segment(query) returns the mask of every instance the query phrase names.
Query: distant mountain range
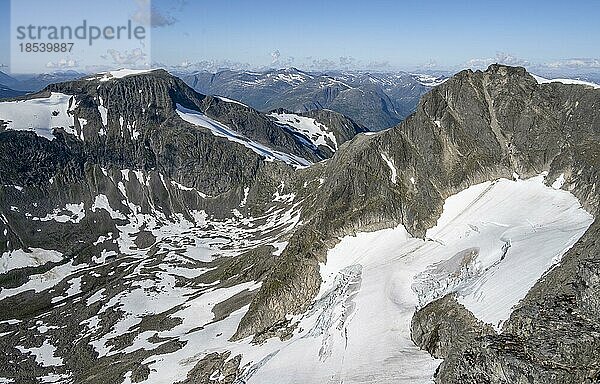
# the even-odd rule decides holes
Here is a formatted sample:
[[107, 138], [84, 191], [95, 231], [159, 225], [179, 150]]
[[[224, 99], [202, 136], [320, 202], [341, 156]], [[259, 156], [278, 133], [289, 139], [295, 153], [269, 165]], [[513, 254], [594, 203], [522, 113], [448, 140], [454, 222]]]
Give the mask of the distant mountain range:
[[[414, 111], [420, 97], [433, 87], [444, 81], [447, 77], [402, 72], [390, 73], [374, 73], [353, 71], [324, 73], [308, 73], [295, 68], [279, 69], [258, 72], [225, 70], [215, 73], [206, 71], [192, 72], [172, 72], [201, 94], [224, 96], [241, 102], [263, 112], [281, 109], [296, 113], [327, 109], [343, 114], [372, 131], [378, 131], [395, 125], [403, 120]], [[0, 92], [0, 97], [14, 97], [27, 92], [37, 92], [50, 84], [74, 80], [86, 75], [75, 71], [63, 71], [49, 74], [11, 76], [0, 72], [0, 86], [8, 89]]]
[[10, 98], [20, 96], [25, 94], [27, 92], [21, 91], [17, 91], [0, 84], [0, 98]]
[[[29, 92], [36, 92], [44, 88], [50, 84], [73, 80], [86, 76], [85, 74], [75, 71], [61, 71], [50, 73], [30, 75], [18, 75], [12, 76], [0, 71], [0, 85], [16, 91], [21, 91], [21, 94]], [[0, 97], [13, 97], [11, 96], [2, 96], [0, 93]]]
[[197, 91], [204, 94], [219, 95], [238, 100], [262, 111], [268, 111], [283, 108], [296, 113], [319, 109], [329, 109], [343, 114], [374, 131], [378, 131], [396, 125], [414, 111], [421, 96], [427, 92], [434, 86], [443, 82], [447, 78], [428, 75], [411, 74], [403, 72], [389, 73], [351, 72], [309, 73], [293, 68], [258, 72], [226, 70], [216, 73], [204, 71], [189, 73], [174, 73]]

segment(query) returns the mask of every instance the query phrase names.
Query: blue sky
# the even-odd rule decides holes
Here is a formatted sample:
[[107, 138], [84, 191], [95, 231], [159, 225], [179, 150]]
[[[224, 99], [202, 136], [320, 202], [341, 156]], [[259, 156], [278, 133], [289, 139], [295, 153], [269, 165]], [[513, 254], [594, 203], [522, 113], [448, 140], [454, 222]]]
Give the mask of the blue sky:
[[[600, 1], [529, 1], [525, 0], [481, 1], [408, 1], [360, 0], [328, 1], [222, 0], [216, 1], [194, 0], [154, 0], [153, 5], [152, 60], [165, 65], [178, 65], [207, 61], [235, 65], [246, 63], [251, 67], [278, 66], [296, 66], [302, 68], [337, 67], [376, 68], [407, 68], [428, 65], [438, 68], [455, 68], [475, 63], [484, 65], [492, 61], [505, 61], [509, 64], [559, 64], [568, 59], [581, 59], [577, 65], [595, 67], [600, 57], [600, 23], [596, 20], [600, 12]], [[7, 24], [1, 21], [0, 50], [7, 53], [8, 39]], [[0, 14], [7, 18], [7, 0], [0, 0]], [[60, 6], [60, 0], [49, 0], [44, 3], [48, 8]], [[65, 18], [78, 18], [66, 9]], [[9, 60], [4, 53], [0, 58], [0, 65]]]

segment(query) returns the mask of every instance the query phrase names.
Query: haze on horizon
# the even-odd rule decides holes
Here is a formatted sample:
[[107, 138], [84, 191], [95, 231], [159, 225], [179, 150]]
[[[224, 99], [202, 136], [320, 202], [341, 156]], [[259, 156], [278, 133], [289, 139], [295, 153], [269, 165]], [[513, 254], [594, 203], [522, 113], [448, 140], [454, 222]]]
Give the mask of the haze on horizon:
[[[393, 1], [379, 0], [367, 1], [349, 0], [342, 2], [308, 0], [296, 3], [271, 0], [252, 1], [234, 0], [217, 2], [182, 0], [153, 0], [152, 14], [147, 23], [152, 26], [152, 66], [183, 68], [221, 68], [254, 69], [295, 67], [306, 70], [341, 69], [395, 70], [399, 69], [456, 70], [468, 67], [483, 68], [494, 62], [550, 70], [600, 72], [600, 24], [590, 20], [591, 15], [600, 14], [600, 2], [588, 0], [576, 2], [550, 0], [545, 2], [508, 0], [504, 1]], [[9, 23], [4, 21], [0, 38], [0, 51], [8, 52]], [[77, 57], [65, 60], [62, 69], [87, 70], [77, 66]], [[0, 16], [9, 17], [9, 0], [0, 0]], [[7, 54], [0, 55], [0, 65], [7, 65]], [[127, 66], [126, 55], [115, 66]], [[66, 12], [65, 18], [77, 19], [78, 15]], [[143, 4], [150, 0], [123, 0]], [[46, 1], [44, 6], [53, 7], [57, 2]]]

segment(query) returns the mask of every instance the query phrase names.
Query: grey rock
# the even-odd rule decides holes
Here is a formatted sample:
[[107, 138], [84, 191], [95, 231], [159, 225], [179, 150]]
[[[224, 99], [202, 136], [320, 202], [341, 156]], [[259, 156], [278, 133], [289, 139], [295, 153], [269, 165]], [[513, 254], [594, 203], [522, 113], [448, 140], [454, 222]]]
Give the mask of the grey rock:
[[241, 359], [240, 355], [234, 357], [230, 359], [230, 352], [218, 353], [214, 352], [214, 353], [209, 354], [199, 361], [188, 375], [187, 379], [176, 384], [230, 384], [234, 383], [239, 374], [238, 369]]
[[416, 312], [411, 323], [411, 337], [414, 343], [422, 349], [426, 350], [434, 357], [447, 359], [444, 364], [448, 364], [450, 357], [454, 355], [455, 345], [467, 345], [486, 335], [492, 335], [496, 334], [491, 326], [483, 323], [474, 317], [465, 307], [458, 303], [455, 297], [450, 294], [432, 302]]

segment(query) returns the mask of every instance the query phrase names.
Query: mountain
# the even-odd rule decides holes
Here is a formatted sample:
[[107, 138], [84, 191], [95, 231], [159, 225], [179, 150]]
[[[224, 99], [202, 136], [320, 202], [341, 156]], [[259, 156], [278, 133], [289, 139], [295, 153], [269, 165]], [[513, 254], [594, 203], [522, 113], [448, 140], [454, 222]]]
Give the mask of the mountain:
[[335, 111], [319, 110], [296, 114], [281, 108], [262, 113], [237, 100], [201, 95], [165, 71], [139, 72], [119, 71], [53, 85], [18, 102], [0, 102], [0, 309], [0, 376], [18, 382], [276, 383], [369, 382], [399, 383], [529, 382], [593, 382], [597, 380], [598, 316], [598, 251], [597, 247], [599, 115], [600, 90], [584, 85], [539, 82], [522, 68], [493, 65], [485, 71], [462, 71], [422, 96], [414, 113], [392, 129], [374, 133]]
[[356, 123], [343, 115], [333, 111], [324, 109], [316, 110], [295, 114], [283, 109], [271, 111], [268, 116], [285, 129], [294, 131], [297, 135], [302, 135], [315, 147], [326, 153], [328, 157], [332, 156], [343, 143], [350, 140], [359, 133], [371, 132], [367, 128]]
[[29, 92], [36, 92], [51, 84], [77, 79], [85, 76], [85, 74], [75, 71], [55, 71], [57, 72], [43, 74], [29, 75], [20, 75], [10, 76], [0, 72], [0, 83], [8, 87], [18, 91]]
[[17, 82], [18, 80], [15, 79], [9, 75], [1, 71], [0, 72], [0, 84], [11, 85]]
[[427, 77], [405, 73], [373, 74], [369, 73], [337, 72], [326, 74], [304, 72], [294, 68], [260, 72], [237, 71], [227, 70], [216, 73], [200, 72], [189, 74], [181, 74], [182, 79], [200, 93], [224, 96], [241, 101], [261, 111], [267, 111], [282, 108], [296, 113], [319, 109], [329, 109], [343, 114], [372, 130], [380, 130], [393, 126], [412, 113], [421, 95], [444, 78]]
[[0, 99], [3, 98], [10, 98], [20, 96], [26, 93], [22, 91], [16, 91], [5, 86], [0, 84]]

